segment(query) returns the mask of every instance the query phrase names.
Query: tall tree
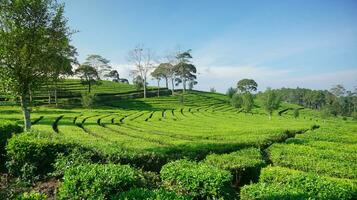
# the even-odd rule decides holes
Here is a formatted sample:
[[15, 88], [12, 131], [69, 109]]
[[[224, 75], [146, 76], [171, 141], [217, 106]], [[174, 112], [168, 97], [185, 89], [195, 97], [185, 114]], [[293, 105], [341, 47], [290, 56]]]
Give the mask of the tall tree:
[[136, 48], [129, 52], [129, 61], [133, 63], [136, 68], [136, 69], [131, 72], [133, 75], [134, 73], [136, 77], [139, 76], [142, 78], [142, 84], [144, 91], [144, 98], [146, 98], [147, 81], [147, 77], [152, 69], [153, 69], [153, 54], [151, 50], [149, 49], [144, 49], [140, 46], [137, 46]]
[[266, 88], [268, 89], [262, 94], [262, 100], [263, 106], [267, 113], [268, 113], [269, 119], [271, 119], [273, 111], [278, 109], [280, 105], [281, 101], [280, 97], [279, 97], [275, 91], [270, 88]]
[[171, 74], [170, 69], [171, 71], [172, 65], [173, 64], [167, 63], [160, 63], [156, 69], [155, 68], [156, 73], [157, 73], [161, 74], [161, 78], [165, 79], [166, 88], [168, 88], [168, 80]]
[[88, 86], [88, 93], [91, 93], [91, 86], [95, 84], [98, 84], [98, 80], [100, 80], [97, 70], [93, 67], [89, 65], [83, 64], [84, 65], [80, 65], [75, 71], [75, 75], [76, 73], [81, 79], [81, 83]]
[[258, 84], [252, 79], [243, 79], [239, 81], [238, 80], [237, 87], [238, 91], [242, 93], [249, 92], [253, 92], [257, 91]]
[[110, 65], [110, 61], [107, 59], [99, 55], [93, 54], [92, 55], [88, 55], [84, 64], [87, 65], [94, 67], [97, 71], [100, 78], [100, 79], [104, 79], [109, 72], [110, 72], [112, 68]]
[[104, 76], [112, 79], [112, 81], [116, 82], [120, 82], [120, 78], [119, 74], [117, 70], [112, 70], [107, 74]]
[[155, 69], [151, 74], [151, 76], [157, 80], [157, 94], [159, 98], [160, 95], [160, 82], [162, 78], [166, 79], [166, 83], [167, 85], [167, 81], [166, 70], [165, 65], [160, 64], [159, 66], [155, 68]]
[[247, 92], [246, 92], [241, 95], [242, 101], [242, 106], [244, 110], [246, 113], [250, 113], [254, 105], [254, 101], [253, 96], [251, 93]]
[[8, 75], [2, 78], [9, 83], [9, 89], [20, 98], [24, 119], [24, 130], [30, 129], [31, 125], [29, 106], [29, 101], [28, 101], [30, 90], [34, 90], [42, 86], [52, 70], [51, 67], [56, 66], [61, 61], [65, 63], [70, 63], [73, 58], [73, 52], [74, 48], [70, 45], [70, 37], [72, 33], [67, 26], [67, 22], [63, 15], [64, 5], [60, 4], [53, 0], [0, 0], [0, 73], [4, 73]]
[[182, 82], [183, 86], [183, 93], [186, 91], [187, 83], [188, 80], [194, 80], [197, 78], [195, 74], [196, 74], [197, 71], [195, 66], [193, 64], [192, 65], [190, 60], [192, 59], [191, 53], [191, 49], [187, 51], [180, 53], [178, 53], [176, 57], [178, 61], [178, 63], [175, 67], [175, 72], [179, 77], [179, 79], [182, 80], [178, 82]]

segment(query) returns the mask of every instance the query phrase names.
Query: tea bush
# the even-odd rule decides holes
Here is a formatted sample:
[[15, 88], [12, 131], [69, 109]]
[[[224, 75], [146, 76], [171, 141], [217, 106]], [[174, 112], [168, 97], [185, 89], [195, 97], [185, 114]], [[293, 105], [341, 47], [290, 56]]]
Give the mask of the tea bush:
[[201, 198], [205, 199], [210, 198], [219, 198], [228, 195], [230, 185], [232, 178], [232, 176], [229, 171], [223, 170], [215, 167], [186, 160], [178, 160], [164, 165], [160, 173], [163, 183], [164, 187], [168, 189], [176, 192], [183, 195], [187, 195], [191, 196], [195, 198]]
[[59, 199], [107, 199], [112, 197], [116, 194], [120, 192], [126, 191], [133, 187], [137, 186], [141, 184], [138, 177], [138, 172], [127, 165], [103, 164], [84, 164], [86, 165], [75, 166], [68, 169], [65, 172], [63, 180], [59, 188]]
[[192, 198], [193, 197], [183, 196], [179, 195], [174, 192], [169, 191], [162, 189], [151, 190], [147, 189], [139, 188], [135, 188], [126, 192], [120, 193], [112, 199], [115, 200], [191, 200]]
[[206, 157], [206, 158], [203, 162], [209, 165], [217, 167], [223, 169], [231, 171], [234, 177], [236, 186], [246, 183], [248, 183], [252, 180], [257, 180], [259, 176], [260, 168], [264, 165], [264, 161], [261, 154], [259, 149], [253, 148], [247, 148], [228, 154], [222, 154], [220, 155], [216, 154], [212, 154]]
[[1, 120], [0, 123], [0, 171], [4, 170], [5, 159], [5, 155], [6, 153], [5, 148], [7, 141], [14, 133], [18, 133], [22, 131], [22, 128], [14, 122], [7, 121], [5, 120]]
[[269, 167], [263, 169], [260, 178], [259, 183], [245, 186], [241, 190], [240, 196], [242, 200], [249, 199], [287, 199], [285, 198], [294, 199], [355, 199], [357, 196], [356, 182], [351, 181], [347, 179], [341, 179], [319, 176], [315, 174], [302, 172], [281, 167]]

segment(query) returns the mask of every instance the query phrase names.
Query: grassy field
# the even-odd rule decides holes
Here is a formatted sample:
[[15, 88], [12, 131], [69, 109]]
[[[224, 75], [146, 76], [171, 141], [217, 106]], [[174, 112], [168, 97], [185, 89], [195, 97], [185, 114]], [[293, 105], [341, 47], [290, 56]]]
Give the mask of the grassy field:
[[[130, 186], [139, 189], [120, 194], [120, 198], [143, 195], [156, 196], [171, 196], [163, 199], [180, 198], [209, 199], [215, 198], [234, 199], [280, 199], [284, 198], [297, 199], [351, 199], [356, 197], [357, 165], [357, 122], [335, 118], [324, 120], [319, 118], [319, 112], [306, 109], [301, 110], [299, 119], [295, 119], [291, 110], [280, 115], [276, 111], [270, 121], [257, 100], [252, 113], [243, 113], [231, 106], [226, 96], [221, 94], [195, 91], [182, 95], [107, 101], [105, 106], [95, 106], [90, 109], [75, 107], [68, 109], [58, 109], [46, 106], [34, 107], [32, 111], [33, 132], [24, 134], [18, 134], [8, 142], [8, 159], [12, 162], [9, 169], [18, 169], [26, 163], [34, 167], [30, 174], [49, 178], [47, 172], [53, 171], [58, 160], [58, 155], [71, 155], [72, 149], [80, 148], [83, 156], [87, 152], [91, 152], [91, 162], [105, 167], [110, 163], [116, 165], [123, 165], [127, 164], [131, 167], [155, 174], [156, 178], [147, 178], [156, 186]], [[0, 119], [22, 124], [22, 117], [20, 108], [16, 106], [1, 106], [0, 111]], [[295, 105], [282, 104], [278, 111], [299, 107]], [[75, 177], [72, 173], [81, 172], [63, 170], [64, 176]], [[70, 191], [68, 185], [60, 188], [64, 196]], [[98, 91], [113, 93], [113, 89], [105, 89], [104, 83]], [[58, 178], [64, 185], [69, 184], [66, 179]], [[101, 167], [94, 166], [96, 173], [101, 173]], [[108, 193], [102, 192], [105, 198], [113, 198]], [[133, 89], [128, 84], [127, 92]], [[149, 188], [152, 192], [148, 192], [145, 188]], [[171, 193], [163, 193], [162, 189]], [[70, 89], [74, 91], [77, 85]], [[83, 192], [81, 198], [86, 198]], [[213, 185], [208, 186], [214, 179]], [[66, 196], [70, 199], [76, 197]], [[46, 161], [40, 160], [47, 157]], [[78, 87], [78, 91], [84, 89]], [[92, 169], [89, 165], [86, 169]], [[71, 85], [69, 80], [67, 86]], [[180, 161], [185, 159], [190, 161]]]

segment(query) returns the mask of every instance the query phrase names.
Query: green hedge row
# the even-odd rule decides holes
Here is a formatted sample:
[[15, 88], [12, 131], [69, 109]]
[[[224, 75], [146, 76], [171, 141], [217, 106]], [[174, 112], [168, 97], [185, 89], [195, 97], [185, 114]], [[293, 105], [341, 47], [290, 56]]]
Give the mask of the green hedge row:
[[5, 159], [6, 152], [5, 147], [9, 138], [11, 138], [14, 133], [18, 133], [22, 131], [22, 128], [14, 122], [6, 121], [0, 121], [0, 171], [2, 171], [5, 169], [4, 166], [6, 158]]
[[206, 159], [202, 162], [209, 165], [217, 167], [231, 172], [234, 178], [234, 185], [239, 186], [245, 184], [249, 184], [250, 181], [257, 181], [260, 173], [260, 168], [264, 166], [265, 163], [259, 149], [253, 148], [247, 148], [228, 154], [222, 154], [220, 155], [216, 154], [212, 154], [206, 157]]
[[245, 186], [241, 189], [240, 196], [242, 200], [263, 199], [332, 199], [357, 199], [357, 183], [347, 179], [341, 179], [328, 177], [318, 176], [315, 174], [298, 171], [280, 167], [269, 167], [263, 169], [260, 178], [259, 183]]
[[195, 198], [202, 199], [216, 199], [231, 195], [229, 192], [231, 192], [230, 183], [231, 185], [232, 176], [229, 171], [223, 170], [216, 167], [190, 161], [186, 160], [177, 160], [164, 165], [160, 173], [163, 185], [166, 189], [174, 191], [179, 194], [183, 195], [187, 195]]
[[64, 175], [64, 179], [63, 183], [59, 186], [59, 199], [106, 199], [111, 198], [117, 194], [124, 191], [128, 191], [130, 188], [140, 186], [141, 184], [139, 173], [128, 165], [104, 164], [86, 164], [72, 167], [66, 170]]
[[116, 196], [111, 199], [116, 200], [192, 200], [192, 197], [178, 195], [177, 193], [173, 192], [163, 189], [150, 190], [141, 188], [135, 188], [126, 192], [120, 193]]

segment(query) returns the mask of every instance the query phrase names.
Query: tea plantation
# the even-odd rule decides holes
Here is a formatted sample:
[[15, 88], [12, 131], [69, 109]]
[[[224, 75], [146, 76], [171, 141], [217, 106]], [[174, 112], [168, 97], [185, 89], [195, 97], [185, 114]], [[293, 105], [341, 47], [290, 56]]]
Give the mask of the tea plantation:
[[[4, 198], [63, 199], [357, 199], [357, 123], [351, 119], [343, 120], [339, 118], [321, 119], [317, 111], [302, 108], [299, 118], [294, 118], [291, 110], [281, 113], [275, 112], [270, 121], [258, 100], [251, 113], [244, 113], [230, 105], [226, 96], [221, 94], [196, 91], [190, 91], [183, 95], [179, 92], [174, 96], [166, 96], [145, 98], [111, 98], [117, 94], [101, 99], [97, 106], [85, 109], [78, 106], [60, 108], [44, 105], [33, 107], [32, 114], [32, 131], [21, 134], [22, 114], [19, 106], [0, 106], [1, 157], [2, 171], [7, 171], [17, 182], [6, 183], [2, 180], [1, 194]], [[282, 104], [278, 111], [299, 107], [291, 104]], [[21, 191], [12, 191], [13, 184], [19, 184], [23, 184]], [[66, 81], [69, 87], [73, 81]], [[130, 85], [126, 86], [130, 94]], [[49, 182], [53, 191], [49, 191]]]

